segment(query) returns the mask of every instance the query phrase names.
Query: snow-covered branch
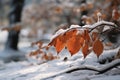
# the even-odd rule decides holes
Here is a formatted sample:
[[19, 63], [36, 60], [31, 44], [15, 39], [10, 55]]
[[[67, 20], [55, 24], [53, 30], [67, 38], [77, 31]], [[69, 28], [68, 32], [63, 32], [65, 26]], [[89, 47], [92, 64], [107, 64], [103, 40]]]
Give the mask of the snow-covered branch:
[[93, 30], [99, 26], [101, 26], [105, 25], [113, 27], [117, 27], [117, 25], [111, 22], [105, 21], [101, 21], [99, 22], [98, 22], [90, 26], [91, 30], [89, 31], [92, 31]]
[[118, 59], [114, 60], [114, 61], [110, 63], [105, 65], [106, 66], [103, 66], [100, 68], [93, 66], [89, 65], [85, 65], [81, 66], [83, 65], [79, 66], [74, 67], [76, 66], [74, 66], [61, 71], [54, 74], [50, 75], [47, 76], [42, 78], [42, 79], [46, 79], [57, 76], [64, 73], [69, 73], [80, 70], [89, 70], [98, 72], [98, 74], [101, 74], [106, 72], [113, 68], [115, 68], [115, 67], [120, 65], [120, 59]]

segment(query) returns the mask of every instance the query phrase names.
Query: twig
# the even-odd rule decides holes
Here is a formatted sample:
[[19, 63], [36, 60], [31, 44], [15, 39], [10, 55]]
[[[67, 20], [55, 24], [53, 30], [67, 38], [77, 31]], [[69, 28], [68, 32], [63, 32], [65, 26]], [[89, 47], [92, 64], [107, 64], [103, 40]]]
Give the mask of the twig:
[[117, 25], [111, 22], [103, 21], [99, 21], [101, 22], [98, 22], [92, 25], [91, 28], [90, 32], [97, 28], [97, 27], [101, 26], [106, 25], [114, 27], [117, 27]]

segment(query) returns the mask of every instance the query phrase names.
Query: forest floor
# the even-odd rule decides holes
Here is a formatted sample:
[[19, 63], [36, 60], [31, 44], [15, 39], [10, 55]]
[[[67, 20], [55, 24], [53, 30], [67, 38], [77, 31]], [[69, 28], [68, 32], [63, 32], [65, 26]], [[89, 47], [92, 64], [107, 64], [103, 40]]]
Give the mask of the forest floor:
[[[4, 63], [1, 59], [0, 64], [0, 80], [120, 80], [120, 67], [114, 68], [113, 69], [106, 72], [102, 74], [97, 74], [97, 72], [96, 71], [86, 70], [82, 70], [74, 71], [70, 73], [65, 73], [65, 71], [70, 69], [73, 68], [80, 66], [90, 66], [98, 68], [104, 67], [104, 66], [109, 63], [104, 64], [100, 64], [96, 61], [98, 60], [95, 54], [92, 52], [84, 59], [82, 54], [80, 50], [78, 53], [71, 57], [69, 52], [65, 49], [58, 55], [61, 58], [50, 61], [43, 61], [37, 60], [33, 58], [28, 57], [27, 60], [19, 61], [18, 62], [12, 61], [8, 63]], [[20, 52], [21, 51], [25, 53], [26, 53], [25, 55], [31, 51], [36, 48], [34, 48], [30, 47], [30, 43], [28, 42], [23, 42], [19, 44], [20, 48]], [[117, 52], [117, 49], [113, 50], [105, 51], [102, 53], [112, 53]], [[56, 54], [56, 51], [53, 49], [51, 49], [54, 54]], [[67, 57], [67, 59], [66, 60], [63, 58]], [[16, 54], [15, 51], [14, 53]]]

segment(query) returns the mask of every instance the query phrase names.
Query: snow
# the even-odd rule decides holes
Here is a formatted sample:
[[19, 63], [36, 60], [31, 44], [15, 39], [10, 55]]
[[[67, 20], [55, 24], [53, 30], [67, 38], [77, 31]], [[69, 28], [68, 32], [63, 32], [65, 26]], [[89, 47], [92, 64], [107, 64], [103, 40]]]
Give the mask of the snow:
[[25, 57], [25, 53], [22, 51], [17, 51], [9, 49], [8, 50], [4, 50], [0, 51], [0, 60], [3, 60], [5, 62], [9, 62], [13, 60], [25, 60], [26, 58]]
[[[97, 73], [96, 71], [84, 70], [80, 70], [69, 73], [65, 73], [66, 71], [71, 70], [77, 68], [82, 68], [86, 67], [88, 68], [92, 68], [99, 71], [104, 69], [112, 65], [120, 62], [120, 60], [116, 61], [113, 61], [113, 63], [106, 66], [106, 64], [102, 64], [102, 65], [98, 63], [98, 59], [96, 55], [92, 51], [84, 60], [82, 52], [80, 51], [76, 54], [72, 56], [70, 56], [69, 50], [63, 49], [58, 56], [60, 57], [60, 59], [56, 59], [51, 61], [42, 61], [44, 62], [37, 60], [30, 58], [32, 57], [27, 57], [27, 60], [18, 61], [18, 62], [11, 61], [8, 63], [4, 63], [2, 60], [3, 57], [5, 56], [7, 60], [9, 60], [8, 57], [10, 57], [12, 54], [12, 59], [14, 55], [14, 57], [21, 56], [21, 58], [22, 60], [23, 56], [22, 58], [23, 55], [29, 55], [24, 53], [28, 53], [37, 48], [34, 48], [30, 47], [30, 43], [23, 43], [23, 42], [18, 45], [23, 47], [19, 49], [21, 50], [20, 51], [6, 50], [1, 51], [2, 55], [0, 54], [2, 57], [0, 61], [0, 80], [120, 80], [120, 71], [119, 67], [108, 71], [108, 72], [101, 74], [95, 74]], [[101, 55], [99, 59], [102, 59], [108, 56], [104, 56], [109, 54], [109, 56], [110, 56], [114, 54], [118, 51], [119, 48], [111, 50], [105, 50], [102, 55]], [[107, 24], [114, 25], [114, 24], [110, 22], [101, 21], [91, 26], [93, 28], [96, 26], [103, 24]], [[62, 29], [57, 32], [56, 33], [54, 37], [58, 36], [58, 35], [63, 33], [67, 31]], [[52, 48], [49, 50], [56, 55], [56, 53], [54, 49]], [[65, 57], [67, 57], [67, 60], [64, 60]], [[72, 25], [75, 27], [76, 27], [76, 25]], [[46, 35], [46, 39], [47, 38], [48, 35]]]
[[[0, 62], [0, 80], [114, 80], [119, 80], [120, 78], [120, 74], [119, 76], [120, 70], [118, 69], [117, 71], [113, 71], [117, 69], [113, 69], [112, 72], [110, 71], [106, 74], [102, 74], [96, 75], [96, 72], [94, 71], [85, 70], [81, 70], [70, 73], [63, 73], [66, 71], [70, 70], [74, 68], [81, 67], [81, 68], [86, 66], [87, 67], [95, 67], [99, 69], [100, 67], [104, 67], [104, 65], [99, 65], [101, 64], [97, 63], [97, 59], [93, 52], [84, 59], [81, 53], [82, 52], [79, 52], [70, 58], [70, 55], [67, 61], [63, 61], [63, 59], [59, 59], [54, 60], [39, 64], [32, 64], [32, 62], [28, 61], [11, 62], [6, 64], [2, 62]], [[63, 56], [70, 54], [68, 52], [63, 50], [63, 52], [67, 52]], [[119, 60], [114, 63], [115, 64], [117, 62], [119, 62]], [[61, 57], [62, 58], [62, 54]], [[110, 65], [112, 65], [111, 63]], [[7, 78], [6, 76], [7, 74]]]
[[114, 76], [107, 76], [98, 78], [90, 79], [93, 80], [119, 80], [120, 78], [120, 76], [118, 75]]
[[101, 20], [103, 21], [100, 21], [96, 23], [95, 23], [91, 26], [89, 27], [91, 28], [95, 28], [95, 27], [100, 25], [103, 24], [114, 26], [116, 27], [116, 25], [114, 23], [105, 21]]
[[78, 28], [82, 26], [76, 25], [71, 25], [70, 28]]
[[101, 16], [103, 15], [99, 12], [97, 13], [98, 21], [99, 23], [101, 20]]
[[[0, 42], [2, 43], [6, 42], [8, 34], [8, 32], [6, 31], [0, 31]], [[3, 36], [4, 36], [4, 37], [3, 38]]]
[[62, 34], [67, 31], [63, 29], [60, 29], [51, 37], [51, 41], [52, 40], [61, 34]]

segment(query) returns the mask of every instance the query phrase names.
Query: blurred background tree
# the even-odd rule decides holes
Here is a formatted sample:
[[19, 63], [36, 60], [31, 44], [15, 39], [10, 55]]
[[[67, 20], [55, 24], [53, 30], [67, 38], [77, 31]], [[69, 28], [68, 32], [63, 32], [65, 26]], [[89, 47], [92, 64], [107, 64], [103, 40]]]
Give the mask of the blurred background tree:
[[[104, 20], [111, 21], [112, 17], [113, 10], [120, 11], [120, 0], [82, 0], [64, 0], [66, 1], [60, 0], [25, 0], [25, 4], [22, 11], [22, 17], [19, 12], [18, 16], [19, 14], [21, 17], [22, 28], [20, 32], [20, 42], [25, 40], [24, 39], [25, 37], [27, 41], [25, 42], [29, 42], [47, 38], [48, 39], [50, 38], [50, 34], [54, 33], [54, 32], [58, 27], [59, 25], [64, 24], [70, 25], [73, 24], [78, 24], [82, 26], [86, 24], [88, 25], [97, 22], [97, 13], [100, 12], [101, 12], [103, 21]], [[10, 19], [10, 17], [11, 13], [14, 13], [11, 11], [16, 9], [10, 8], [14, 6], [15, 5], [10, 5], [12, 0], [0, 0], [1, 7], [0, 12], [0, 18], [1, 18], [0, 22], [1, 26], [9, 25], [10, 24], [15, 22], [11, 20]], [[13, 42], [8, 42], [11, 41], [13, 41], [8, 39], [6, 43], [6, 48], [11, 46], [12, 47], [14, 46], [14, 49], [17, 49], [17, 47], [15, 44], [19, 41], [17, 40]], [[19, 0], [14, 0], [16, 1], [16, 5], [19, 1]], [[9, 19], [8, 17], [8, 13], [10, 12]], [[20, 21], [20, 18], [17, 22], [16, 20], [15, 23]], [[24, 0], [21, 0], [21, 4], [22, 2]], [[19, 34], [19, 32], [18, 32], [15, 34]], [[15, 31], [11, 31], [12, 33]], [[17, 10], [22, 10], [20, 9], [19, 9]], [[118, 25], [120, 24], [118, 23], [117, 23]], [[8, 38], [10, 35], [9, 33], [9, 35]], [[118, 20], [120, 20], [119, 18]], [[10, 22], [8, 21], [10, 20]], [[47, 33], [47, 37], [46, 35]], [[9, 44], [11, 43], [11, 45]], [[21, 7], [22, 9], [22, 6]]]
[[[16, 23], [21, 22], [21, 16], [24, 2], [24, 0], [11, 0], [10, 7], [10, 11], [8, 17], [10, 26], [11, 25], [16, 24]], [[6, 49], [10, 49], [8, 48], [15, 50], [19, 49], [18, 48], [17, 45], [18, 47], [18, 43], [20, 30], [17, 30], [12, 29], [8, 30], [9, 34], [8, 32], [8, 38], [6, 43], [6, 47], [5, 45]]]

